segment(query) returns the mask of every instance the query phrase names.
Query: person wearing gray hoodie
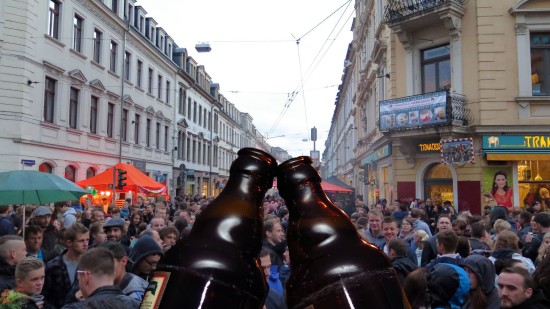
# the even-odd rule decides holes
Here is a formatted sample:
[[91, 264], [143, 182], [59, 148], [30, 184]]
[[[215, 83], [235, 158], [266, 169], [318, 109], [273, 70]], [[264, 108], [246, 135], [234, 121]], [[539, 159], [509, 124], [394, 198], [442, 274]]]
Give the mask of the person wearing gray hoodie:
[[470, 309], [487, 308], [496, 309], [500, 308], [500, 300], [497, 289], [494, 284], [496, 276], [495, 270], [492, 262], [484, 256], [475, 254], [469, 256], [464, 259], [464, 267], [470, 278], [470, 291], [468, 299], [462, 308], [465, 309]]
[[68, 207], [63, 213], [63, 226], [64, 228], [68, 228], [77, 222], [77, 218], [76, 217], [77, 213], [75, 209], [71, 207]]

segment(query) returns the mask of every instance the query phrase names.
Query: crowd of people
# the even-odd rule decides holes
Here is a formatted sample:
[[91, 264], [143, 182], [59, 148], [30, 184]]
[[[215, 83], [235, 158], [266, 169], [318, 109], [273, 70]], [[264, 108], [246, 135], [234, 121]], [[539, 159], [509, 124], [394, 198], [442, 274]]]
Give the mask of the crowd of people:
[[[90, 199], [74, 208], [74, 202], [57, 203], [53, 206], [0, 206], [0, 293], [0, 302], [14, 293], [24, 296], [22, 308], [138, 308], [154, 271], [164, 253], [191, 230], [196, 216], [213, 200], [198, 196], [176, 198], [174, 203], [148, 201], [139, 197], [134, 205], [127, 201], [121, 207], [106, 205], [94, 205]], [[370, 208], [358, 199], [350, 218], [360, 236], [367, 242], [383, 251], [389, 258], [413, 308], [550, 308], [550, 229], [550, 214], [537, 207], [528, 207], [521, 210], [499, 206], [485, 207], [481, 215], [474, 215], [467, 211], [457, 213], [449, 201], [436, 206], [431, 200], [389, 205], [383, 199]], [[289, 253], [286, 241], [289, 213], [283, 199], [277, 196], [266, 196], [263, 203], [263, 238], [262, 249], [258, 257], [270, 290], [265, 303], [265, 309], [285, 309], [285, 284], [291, 272]]]
[[75, 201], [56, 203], [52, 206], [0, 206], [0, 304], [14, 303], [13, 308], [71, 309], [76, 308], [139, 308], [152, 275], [160, 259], [180, 238], [189, 233], [195, 218], [211, 200], [197, 195], [192, 197], [178, 197], [173, 204], [164, 201], [154, 202], [138, 196], [136, 204], [127, 199], [121, 207], [106, 204], [94, 205], [90, 198], [81, 205]]

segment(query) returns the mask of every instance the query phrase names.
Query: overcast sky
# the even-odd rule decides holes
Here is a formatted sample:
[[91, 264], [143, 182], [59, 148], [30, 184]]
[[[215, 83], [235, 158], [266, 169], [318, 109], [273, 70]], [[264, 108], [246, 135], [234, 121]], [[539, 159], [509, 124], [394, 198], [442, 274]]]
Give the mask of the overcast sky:
[[[137, 4], [142, 6], [175, 41], [178, 46], [187, 48], [189, 55], [202, 64], [215, 83], [220, 83], [220, 92], [241, 111], [251, 114], [254, 124], [263, 135], [269, 134], [269, 143], [287, 150], [292, 156], [307, 155], [313, 148], [313, 141], [302, 141], [309, 138], [310, 129], [315, 126], [318, 130], [317, 150], [323, 151], [334, 109], [336, 96], [342, 77], [346, 52], [353, 36], [351, 29], [354, 0], [285, 0], [273, 1], [251, 0], [138, 0]], [[195, 49], [195, 44], [208, 41], [213, 50], [209, 53], [198, 53]]]

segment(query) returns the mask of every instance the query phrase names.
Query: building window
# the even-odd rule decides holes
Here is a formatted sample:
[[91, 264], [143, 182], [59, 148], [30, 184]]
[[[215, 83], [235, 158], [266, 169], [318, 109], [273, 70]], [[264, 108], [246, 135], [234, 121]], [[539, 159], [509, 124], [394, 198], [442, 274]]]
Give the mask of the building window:
[[168, 144], [169, 132], [169, 128], [168, 126], [164, 126], [164, 150], [167, 151], [168, 149]]
[[422, 89], [423, 93], [433, 92], [443, 90], [450, 89], [451, 85], [451, 76], [450, 53], [450, 45], [445, 45], [421, 51], [423, 52], [421, 61], [422, 67]]
[[158, 75], [157, 86], [157, 98], [160, 100], [161, 99], [162, 89], [161, 90], [162, 82], [162, 76], [160, 75]]
[[39, 170], [40, 172], [49, 173], [51, 174], [53, 172], [53, 168], [50, 164], [46, 163], [43, 163], [39, 165]]
[[202, 106], [199, 106], [198, 111], [199, 118], [198, 120], [198, 124], [201, 125], [202, 125]]
[[80, 15], [75, 14], [73, 21], [73, 44], [72, 48], [78, 52], [82, 52], [82, 33], [83, 19]]
[[74, 167], [72, 166], [67, 166], [65, 169], [65, 178], [73, 182], [75, 182], [75, 177], [76, 171]]
[[90, 118], [90, 132], [96, 134], [97, 134], [97, 126], [98, 106], [99, 98], [92, 95], [91, 99]]
[[97, 29], [94, 29], [93, 38], [93, 61], [100, 63], [101, 48], [102, 38], [102, 32]]
[[143, 62], [139, 60], [137, 62], [137, 78], [136, 82], [137, 86], [141, 88], [142, 86], [142, 80]]
[[157, 150], [160, 149], [160, 130], [161, 126], [159, 122], [156, 122], [156, 129], [155, 134], [156, 148]]
[[190, 120], [191, 118], [191, 98], [188, 98], [187, 109], [187, 115]]
[[197, 118], [197, 105], [196, 101], [194, 101], [193, 106], [193, 122], [197, 123], [196, 122]]
[[191, 138], [187, 137], [186, 144], [186, 160], [189, 161], [190, 161], [190, 148], [191, 146], [190, 139]]
[[56, 84], [56, 80], [46, 77], [45, 80], [45, 84], [44, 107], [44, 121], [51, 123], [55, 122], [54, 121], [55, 99]]
[[86, 172], [86, 179], [93, 177], [97, 174], [96, 173], [95, 169], [91, 168], [88, 168]]
[[130, 79], [130, 67], [131, 53], [127, 51], [125, 51], [124, 58], [124, 78], [129, 81]]
[[170, 101], [170, 94], [171, 88], [170, 90], [171, 85], [170, 81], [166, 81], [166, 95], [165, 99], [166, 103], [169, 103]]
[[74, 88], [70, 88], [70, 92], [69, 111], [69, 124], [70, 128], [75, 129], [77, 128], [78, 110], [78, 104], [79, 90]]
[[206, 107], [203, 111], [203, 127], [206, 128], [207, 126], [207, 112]]
[[208, 129], [211, 130], [212, 130], [212, 124], [211, 120], [212, 120], [211, 112], [208, 112], [208, 122], [207, 126], [208, 124]]
[[134, 143], [137, 145], [139, 145], [140, 141], [139, 143], [140, 121], [140, 115], [136, 114], [135, 116], [134, 127]]
[[152, 94], [153, 78], [153, 69], [149, 68], [148, 75], [148, 93], [151, 94]]
[[185, 93], [182, 87], [179, 88], [178, 105], [178, 113], [185, 116], [185, 97], [184, 99]]
[[49, 3], [48, 25], [48, 35], [54, 38], [59, 39], [59, 20], [60, 16], [61, 2], [56, 0], [50, 0]]
[[539, 33], [530, 33], [531, 70], [532, 96], [546, 96], [550, 95], [550, 32], [541, 32]]
[[121, 126], [121, 130], [122, 140], [126, 142], [127, 140], [127, 133], [128, 117], [128, 113], [129, 113], [127, 109], [123, 109], [122, 120]]
[[111, 7], [113, 12], [117, 15], [118, 15], [118, 0], [112, 0], [112, 7]]
[[118, 45], [116, 42], [112, 41], [110, 43], [110, 68], [109, 66], [110, 71], [115, 72], [116, 74], [117, 57], [117, 53]]
[[150, 139], [151, 123], [151, 119], [147, 119], [146, 124], [146, 146], [149, 147], [150, 147]]
[[107, 125], [107, 135], [109, 138], [113, 138], [114, 118], [114, 111], [115, 105], [111, 103], [108, 103]]

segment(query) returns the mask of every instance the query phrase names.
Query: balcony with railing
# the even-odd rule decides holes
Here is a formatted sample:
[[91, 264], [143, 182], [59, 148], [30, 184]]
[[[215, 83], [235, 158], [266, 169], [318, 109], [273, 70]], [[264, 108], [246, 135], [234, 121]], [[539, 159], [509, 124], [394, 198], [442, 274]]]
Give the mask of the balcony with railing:
[[[469, 0], [388, 0], [385, 10], [384, 22], [393, 30], [398, 29], [409, 32], [439, 23], [444, 23], [450, 31], [454, 27], [455, 19], [457, 18], [461, 19], [466, 10], [466, 5]], [[449, 22], [453, 24], [448, 25]]]

